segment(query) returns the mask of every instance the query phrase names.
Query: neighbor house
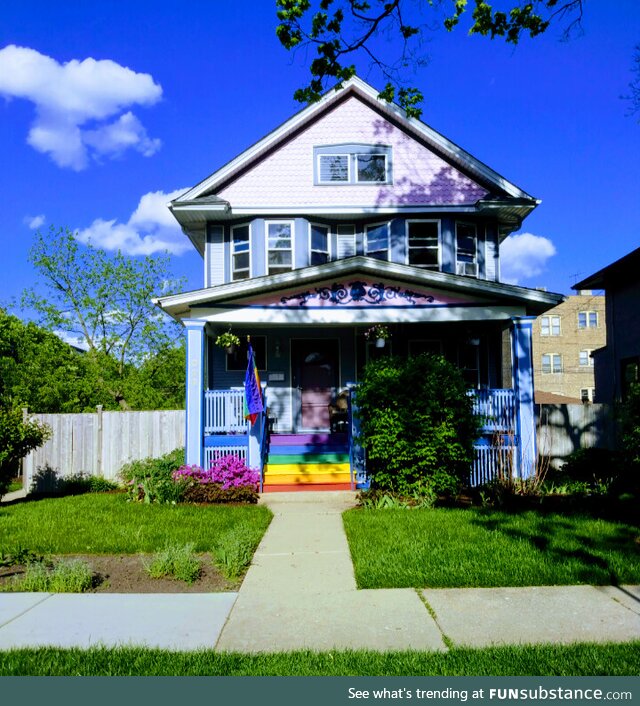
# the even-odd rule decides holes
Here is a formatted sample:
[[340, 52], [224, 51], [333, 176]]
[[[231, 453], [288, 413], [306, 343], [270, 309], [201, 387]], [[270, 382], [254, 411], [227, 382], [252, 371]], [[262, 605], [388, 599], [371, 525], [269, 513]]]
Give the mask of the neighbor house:
[[[338, 488], [366, 484], [366, 467], [353, 438], [352, 391], [367, 360], [384, 353], [405, 356], [426, 352], [441, 353], [461, 368], [487, 426], [484, 440], [479, 440], [474, 479], [486, 478], [505, 444], [513, 447], [516, 472], [527, 476], [535, 461], [532, 337], [532, 320], [563, 300], [560, 295], [501, 283], [499, 245], [538, 204], [537, 200], [422, 122], [408, 118], [401, 109], [378, 98], [375, 89], [356, 77], [300, 112], [169, 205], [172, 212], [203, 259], [203, 289], [158, 299], [157, 304], [185, 325], [187, 341], [186, 462], [202, 464], [223, 453], [238, 453], [263, 470], [265, 489], [307, 486]], [[246, 369], [246, 337], [250, 335], [266, 397], [266, 413], [248, 430], [242, 415], [242, 386]], [[244, 345], [230, 353], [215, 345], [217, 336], [231, 328]], [[375, 324], [386, 324], [391, 335], [382, 348], [364, 334]]]
[[640, 247], [573, 286], [575, 290], [587, 288], [605, 290], [606, 328], [606, 345], [594, 352], [595, 372], [596, 401], [610, 404], [624, 399], [630, 383], [640, 383]]

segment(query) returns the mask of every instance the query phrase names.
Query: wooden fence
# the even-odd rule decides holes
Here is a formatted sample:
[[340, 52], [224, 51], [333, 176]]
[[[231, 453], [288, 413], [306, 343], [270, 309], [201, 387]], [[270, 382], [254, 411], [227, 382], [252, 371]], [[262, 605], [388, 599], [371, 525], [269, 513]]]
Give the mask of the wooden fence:
[[99, 408], [95, 413], [71, 414], [34, 414], [29, 416], [50, 425], [53, 433], [51, 440], [31, 453], [24, 459], [23, 470], [26, 488], [30, 487], [33, 476], [40, 467], [49, 466], [63, 476], [80, 473], [99, 476], [115, 480], [120, 467], [129, 461], [149, 457], [156, 457], [185, 445], [185, 410], [129, 411], [103, 411]]

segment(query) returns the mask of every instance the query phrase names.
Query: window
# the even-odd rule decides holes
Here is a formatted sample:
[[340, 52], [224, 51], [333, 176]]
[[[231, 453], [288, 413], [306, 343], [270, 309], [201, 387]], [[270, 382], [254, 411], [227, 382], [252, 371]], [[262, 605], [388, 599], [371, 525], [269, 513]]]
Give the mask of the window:
[[293, 269], [293, 243], [292, 239], [293, 227], [293, 223], [288, 221], [269, 221], [267, 224], [267, 273], [271, 275], [289, 271]]
[[385, 183], [387, 180], [386, 154], [358, 154], [356, 157], [356, 181], [360, 183]]
[[366, 255], [381, 260], [389, 260], [389, 223], [379, 224], [366, 227]]
[[248, 225], [233, 227], [231, 230], [231, 250], [232, 272], [232, 280], [238, 280], [250, 277], [250, 230]]
[[314, 147], [314, 183], [318, 185], [334, 184], [388, 184], [392, 182], [391, 146], [381, 145], [343, 144], [320, 146]]
[[408, 264], [431, 269], [439, 270], [439, 237], [440, 221], [407, 221], [407, 228], [408, 254]]
[[560, 316], [544, 316], [540, 318], [540, 332], [542, 336], [559, 336], [561, 332], [560, 325]]
[[[247, 368], [248, 350], [246, 336], [240, 336], [242, 342], [234, 349], [233, 353], [226, 355], [226, 365], [228, 371], [240, 371], [245, 372]], [[267, 370], [266, 342], [266, 336], [257, 335], [251, 335], [251, 343], [254, 354], [256, 366], [259, 370]]]
[[593, 366], [594, 362], [591, 356], [591, 350], [583, 350], [579, 352], [579, 365], [582, 367], [589, 366]]
[[584, 403], [593, 402], [595, 398], [595, 388], [581, 388], [581, 401]]
[[593, 328], [598, 328], [598, 312], [594, 311], [583, 311], [578, 313], [578, 329]]
[[456, 273], [462, 275], [477, 276], [477, 238], [476, 227], [474, 224], [456, 223]]
[[326, 154], [324, 155], [319, 155], [318, 164], [318, 181], [321, 183], [333, 183], [338, 182], [349, 183], [350, 179], [350, 175], [349, 164], [350, 162], [348, 154]]
[[562, 356], [559, 354], [543, 354], [542, 357], [542, 370], [541, 370], [543, 374], [554, 373], [563, 373]]
[[311, 224], [309, 233], [310, 241], [309, 245], [310, 249], [310, 256], [309, 261], [311, 265], [316, 265], [323, 264], [329, 261], [330, 257], [329, 248], [329, 228], [326, 226]]

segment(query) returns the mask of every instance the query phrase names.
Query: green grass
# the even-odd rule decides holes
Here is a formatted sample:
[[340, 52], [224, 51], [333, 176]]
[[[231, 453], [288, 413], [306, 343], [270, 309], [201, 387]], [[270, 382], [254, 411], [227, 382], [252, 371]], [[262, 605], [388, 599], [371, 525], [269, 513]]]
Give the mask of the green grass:
[[8, 592], [15, 591], [64, 593], [79, 593], [89, 590], [93, 584], [93, 573], [89, 565], [81, 560], [63, 560], [58, 561], [54, 566], [48, 566], [42, 562], [36, 562], [28, 564], [24, 575], [14, 577], [10, 582], [3, 584], [0, 589]]
[[640, 530], [630, 525], [581, 516], [549, 514], [528, 511], [515, 514], [479, 508], [463, 509], [440, 509], [420, 510], [351, 510], [344, 514], [344, 522], [353, 560], [358, 586], [363, 588], [414, 587], [482, 587], [544, 585], [640, 583], [640, 546], [637, 540]]
[[9, 485], [7, 492], [8, 493], [17, 491], [22, 490], [23, 486], [23, 485], [22, 481], [12, 481]]
[[152, 578], [171, 577], [192, 584], [202, 573], [201, 561], [193, 552], [193, 544], [181, 545], [174, 545], [168, 544], [164, 549], [156, 553], [145, 568]]
[[151, 505], [127, 502], [125, 494], [88, 494], [78, 496], [44, 499], [0, 507], [0, 550], [10, 554], [23, 547], [44, 554], [117, 554], [152, 553], [170, 544], [192, 544], [196, 552], [210, 552], [213, 545], [232, 543], [237, 532], [251, 539], [253, 549], [257, 546], [271, 519], [271, 513], [265, 506], [227, 506]]
[[346, 651], [318, 652], [307, 651], [253, 655], [204, 651], [187, 653], [139, 648], [96, 648], [87, 650], [47, 648], [0, 651], [0, 676], [287, 676], [455, 676], [459, 675], [490, 676], [512, 675], [603, 676], [639, 675], [640, 671], [640, 642], [625, 644], [579, 644], [567, 646], [525, 646], [479, 649], [453, 649], [447, 653]]

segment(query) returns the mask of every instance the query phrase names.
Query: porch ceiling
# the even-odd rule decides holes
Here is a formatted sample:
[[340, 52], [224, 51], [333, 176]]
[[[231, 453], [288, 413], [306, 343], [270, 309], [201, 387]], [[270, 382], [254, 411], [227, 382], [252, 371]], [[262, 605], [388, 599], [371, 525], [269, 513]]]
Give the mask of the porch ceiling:
[[355, 257], [318, 266], [295, 270], [283, 274], [260, 277], [157, 299], [155, 303], [177, 320], [196, 318], [212, 322], [232, 323], [314, 325], [351, 325], [356, 323], [481, 320], [509, 319], [513, 316], [538, 315], [562, 301], [562, 295], [438, 272], [361, 257]]

